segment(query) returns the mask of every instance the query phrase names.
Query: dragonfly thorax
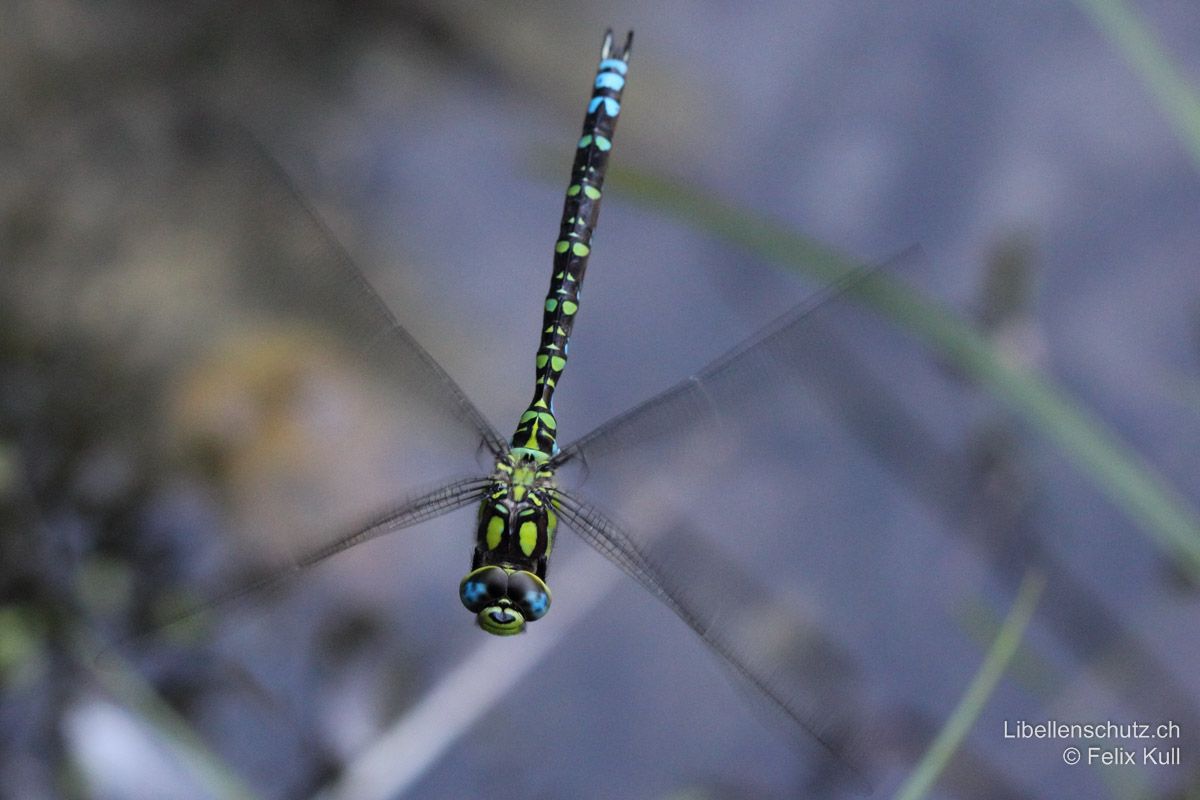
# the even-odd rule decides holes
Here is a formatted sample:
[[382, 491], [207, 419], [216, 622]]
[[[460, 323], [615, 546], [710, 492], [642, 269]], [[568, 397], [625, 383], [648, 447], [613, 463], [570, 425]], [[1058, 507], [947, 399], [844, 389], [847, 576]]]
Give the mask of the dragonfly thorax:
[[509, 451], [497, 460], [491, 483], [480, 506], [475, 551], [476, 567], [491, 564], [507, 566], [536, 572], [544, 578], [546, 560], [551, 550], [557, 519], [553, 503], [553, 470], [542, 458], [527, 452]]
[[505, 453], [497, 461], [491, 484], [480, 505], [471, 571], [460, 584], [460, 598], [466, 607], [477, 614], [477, 622], [486, 631], [500, 636], [523, 632], [526, 622], [541, 618], [548, 611], [550, 596], [545, 583], [547, 560], [553, 545], [557, 522], [554, 497], [553, 470], [541, 454], [518, 450]]

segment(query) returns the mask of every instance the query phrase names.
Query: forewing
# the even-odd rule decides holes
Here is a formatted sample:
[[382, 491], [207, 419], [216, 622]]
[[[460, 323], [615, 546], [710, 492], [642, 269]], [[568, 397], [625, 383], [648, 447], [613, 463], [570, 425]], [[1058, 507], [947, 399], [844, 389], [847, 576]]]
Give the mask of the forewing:
[[[71, 303], [69, 321], [104, 356], [143, 377], [123, 383], [95, 400], [122, 409], [132, 430], [143, 511], [122, 526], [120, 538], [99, 546], [123, 558], [132, 548], [141, 616], [156, 616], [160, 605], [192, 606], [240, 577], [248, 580], [214, 596], [241, 595], [371, 537], [346, 534], [374, 510], [394, 508], [417, 487], [450, 486], [452, 476], [482, 472], [480, 457], [503, 449], [503, 440], [411, 332], [445, 315], [420, 301], [421, 281], [406, 278], [402, 263], [370, 270], [402, 313], [393, 314], [288, 174], [246, 130], [215, 112], [199, 111], [144, 130], [146, 155], [137, 168], [112, 177], [107, 209], [121, 220], [108, 246], [94, 249], [99, 266], [78, 269], [58, 303]], [[438, 343], [442, 351], [473, 355], [476, 331], [459, 324]], [[352, 224], [338, 230], [356, 252], [366, 249]], [[413, 522], [452, 507], [431, 497]], [[427, 577], [419, 570], [406, 584], [417, 597]], [[429, 559], [446, 536], [412, 552]], [[469, 529], [451, 546], [470, 552]], [[468, 493], [455, 496], [454, 508], [471, 500]]]
[[[270, 148], [238, 125], [230, 123], [224, 130], [246, 149], [236, 164], [246, 185], [261, 198], [256, 208], [266, 229], [289, 230], [294, 237], [292, 257], [285, 262], [267, 258], [256, 262], [243, 275], [247, 285], [268, 296], [271, 311], [309, 316], [328, 322], [342, 333], [345, 345], [395, 388], [400, 413], [419, 403], [420, 411], [446, 417], [496, 456], [505, 448], [505, 442], [460, 387], [422, 345], [398, 320]], [[259, 243], [251, 239], [247, 244], [253, 248]]]
[[807, 344], [808, 333], [814, 320], [837, 314], [839, 308], [857, 293], [871, 290], [871, 282], [914, 253], [917, 248], [911, 248], [888, 260], [847, 271], [842, 277], [813, 294], [690, 376], [629, 410], [609, 420], [563, 449], [555, 459], [555, 465], [564, 465], [574, 460], [585, 462], [587, 470], [608, 468], [610, 458], [679, 436], [698, 424], [713, 424], [737, 414], [746, 401], [762, 395], [768, 388], [797, 378], [793, 353]]

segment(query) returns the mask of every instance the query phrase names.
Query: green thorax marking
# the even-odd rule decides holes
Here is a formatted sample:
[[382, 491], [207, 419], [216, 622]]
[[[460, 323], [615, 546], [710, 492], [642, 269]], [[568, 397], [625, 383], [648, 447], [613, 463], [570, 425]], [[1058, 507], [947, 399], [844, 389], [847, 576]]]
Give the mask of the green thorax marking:
[[554, 493], [554, 471], [545, 455], [537, 451], [515, 450], [504, 454], [497, 461], [491, 484], [480, 506], [477, 530], [475, 567], [488, 564], [531, 571], [544, 578], [546, 560], [552, 548], [557, 522]]
[[597, 221], [606, 168], [624, 85], [626, 53], [610, 53], [605, 50], [577, 149], [554, 253], [552, 277], [545, 303], [541, 337], [536, 359], [536, 379], [533, 399], [520, 419], [512, 440], [514, 452], [537, 453], [545, 460], [557, 453], [557, 421], [554, 415], [553, 394], [568, 358], [568, 342], [579, 307], [579, 296], [591, 248], [590, 242]]

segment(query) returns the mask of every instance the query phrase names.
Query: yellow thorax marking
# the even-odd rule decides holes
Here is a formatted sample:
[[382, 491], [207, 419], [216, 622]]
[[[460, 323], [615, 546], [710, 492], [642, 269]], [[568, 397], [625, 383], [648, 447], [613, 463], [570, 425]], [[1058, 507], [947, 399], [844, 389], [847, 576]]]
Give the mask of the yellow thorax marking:
[[513, 472], [512, 480], [514, 487], [520, 487], [524, 488], [532, 486], [537, 476], [536, 470], [526, 465], [519, 465]]
[[504, 519], [498, 516], [492, 516], [488, 523], [486, 534], [486, 543], [489, 550], [495, 550], [499, 547], [502, 540], [502, 535], [505, 528], [505, 523]]

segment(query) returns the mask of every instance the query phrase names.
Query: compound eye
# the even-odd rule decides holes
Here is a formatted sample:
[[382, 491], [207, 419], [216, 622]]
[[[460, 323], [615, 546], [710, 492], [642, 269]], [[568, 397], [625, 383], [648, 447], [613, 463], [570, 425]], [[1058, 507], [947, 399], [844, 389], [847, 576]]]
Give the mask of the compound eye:
[[476, 614], [505, 597], [508, 586], [508, 574], [501, 568], [495, 565], [482, 567], [471, 572], [463, 578], [460, 584], [460, 600], [465, 607]]
[[533, 621], [541, 618], [548, 612], [551, 600], [549, 589], [541, 579], [532, 573], [525, 571], [515, 571], [508, 576], [507, 596], [516, 608], [520, 610], [528, 621]]

